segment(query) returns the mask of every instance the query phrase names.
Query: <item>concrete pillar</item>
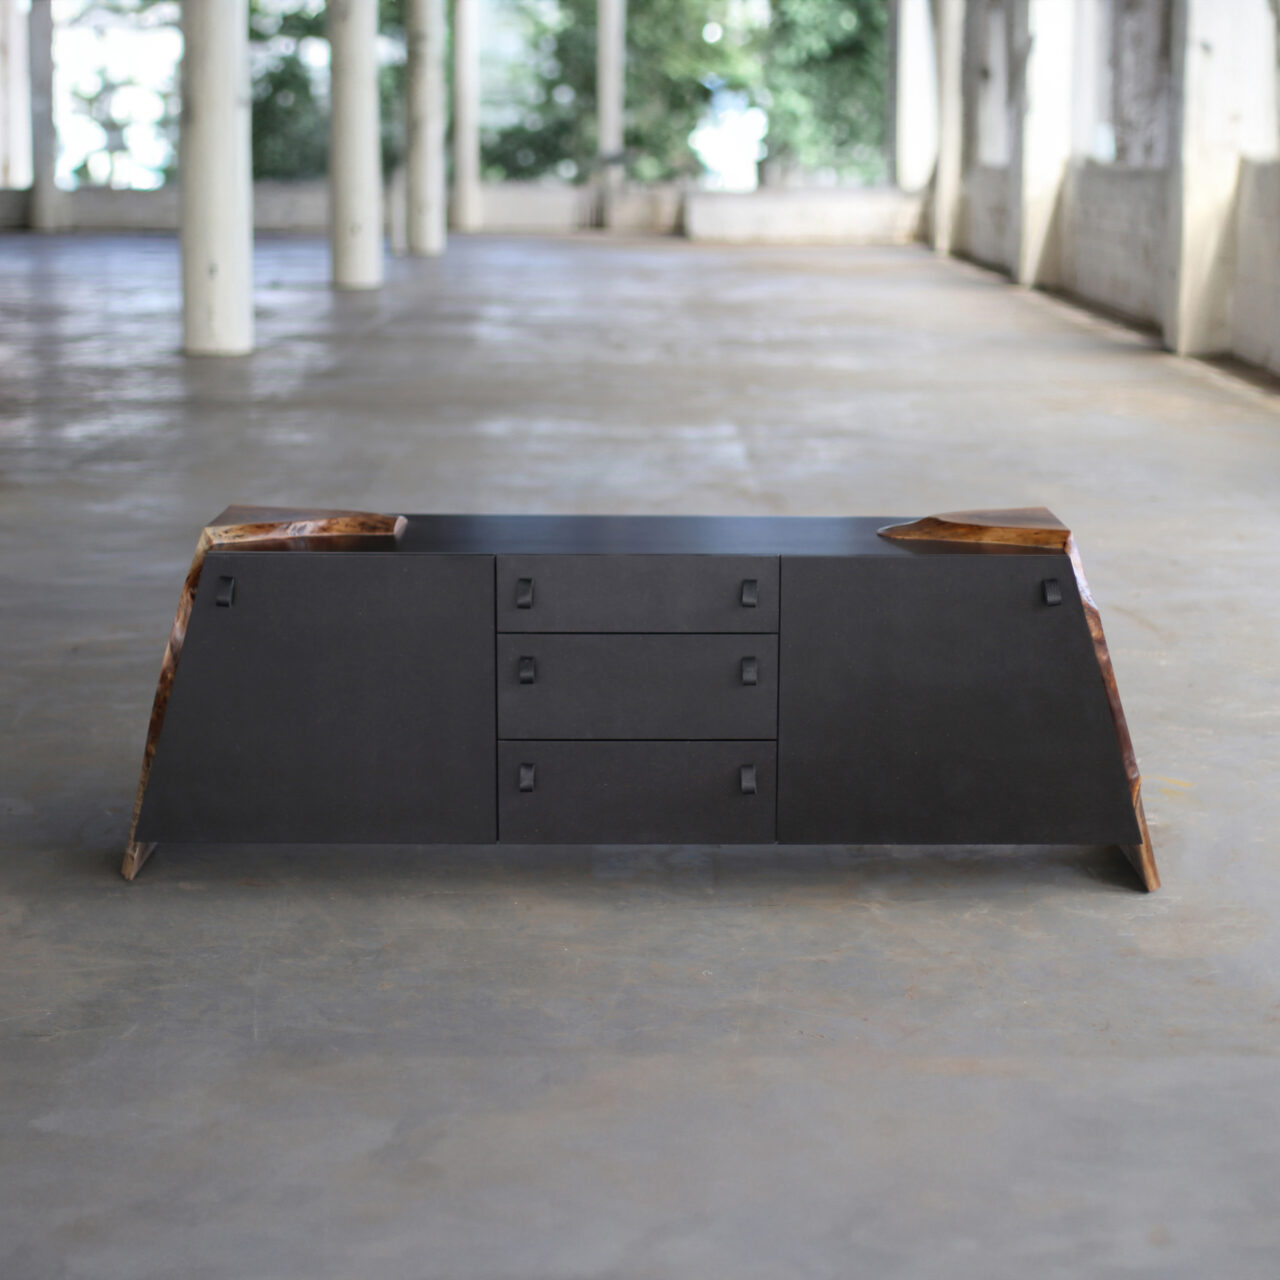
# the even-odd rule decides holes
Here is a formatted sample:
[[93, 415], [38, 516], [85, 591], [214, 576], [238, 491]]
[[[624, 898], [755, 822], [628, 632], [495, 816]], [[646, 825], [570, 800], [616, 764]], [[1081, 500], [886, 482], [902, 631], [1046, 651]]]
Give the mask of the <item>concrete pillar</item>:
[[611, 222], [613, 199], [622, 184], [625, 173], [623, 158], [625, 145], [624, 134], [626, 36], [626, 0], [597, 0], [597, 154], [600, 165], [602, 222], [607, 227]]
[[32, 184], [30, 223], [33, 230], [50, 231], [61, 229], [65, 218], [64, 200], [55, 179], [58, 146], [53, 114], [53, 41], [54, 27], [51, 0], [32, 0], [28, 30]]
[[1230, 291], [1234, 273], [1236, 198], [1241, 157], [1271, 159], [1277, 155], [1277, 20], [1271, 0], [1175, 0], [1172, 27], [1173, 146], [1168, 176], [1164, 334], [1167, 345], [1180, 354], [1207, 355], [1226, 351], [1229, 345]]
[[405, 12], [407, 48], [407, 135], [406, 144], [407, 194], [407, 244], [412, 255], [433, 256], [444, 252], [447, 222], [445, 156], [446, 96], [445, 54], [446, 32], [445, 0], [407, 0]]
[[965, 24], [965, 0], [934, 0], [933, 8], [937, 70], [938, 135], [933, 202], [933, 224], [932, 241], [935, 251], [943, 255], [952, 253], [957, 237], [964, 165], [965, 126], [964, 121], [965, 96], [963, 80]]
[[[1168, 163], [1171, 115], [1171, 0], [1118, 0], [1109, 6], [1111, 23], [1109, 43], [1113, 67], [1111, 112], [1116, 162], [1130, 166], [1163, 167]], [[1236, 0], [1225, 0], [1222, 6], [1229, 9]]]
[[1012, 7], [1013, 92], [1014, 114], [1010, 170], [1010, 219], [1014, 244], [1013, 278], [1023, 285], [1045, 285], [1059, 282], [1061, 201], [1073, 144], [1073, 85], [1075, 6], [1067, 0], [1014, 0]]
[[326, 8], [327, 28], [331, 51], [331, 121], [329, 171], [329, 218], [333, 285], [345, 289], [377, 288], [383, 281], [383, 224], [377, 45], [378, 0], [328, 0]]
[[454, 83], [453, 150], [454, 183], [452, 215], [455, 227], [462, 231], [480, 230], [483, 218], [480, 178], [480, 151], [479, 128], [480, 86], [478, 0], [454, 0]]
[[18, 0], [0, 0], [0, 188], [23, 189], [31, 185], [31, 148], [30, 83], [28, 63], [27, 12]]
[[894, 0], [891, 12], [890, 42], [891, 50], [890, 156], [893, 178], [897, 186], [906, 191], [921, 191], [931, 180], [938, 152], [938, 102], [937, 77], [930, 0]]
[[243, 355], [253, 348], [252, 250], [253, 234], [247, 0], [184, 0], [181, 17], [184, 42], [180, 128], [180, 233], [183, 279], [184, 350], [190, 354]]

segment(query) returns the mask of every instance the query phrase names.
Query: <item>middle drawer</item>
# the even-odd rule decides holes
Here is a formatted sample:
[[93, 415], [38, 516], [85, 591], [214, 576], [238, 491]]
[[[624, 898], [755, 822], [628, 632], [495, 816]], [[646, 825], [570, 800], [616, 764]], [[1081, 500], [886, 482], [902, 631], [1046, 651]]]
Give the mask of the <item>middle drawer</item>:
[[770, 739], [776, 736], [777, 698], [777, 636], [756, 634], [725, 635], [503, 634], [497, 636], [498, 737], [505, 739]]

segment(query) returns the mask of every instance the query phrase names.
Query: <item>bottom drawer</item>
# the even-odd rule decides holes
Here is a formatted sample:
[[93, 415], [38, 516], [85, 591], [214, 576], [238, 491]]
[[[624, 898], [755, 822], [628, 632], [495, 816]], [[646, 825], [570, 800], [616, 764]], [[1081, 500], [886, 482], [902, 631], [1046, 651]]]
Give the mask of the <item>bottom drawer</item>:
[[775, 839], [776, 742], [770, 741], [633, 742], [503, 741], [499, 743], [499, 839], [508, 842], [547, 843], [772, 843]]

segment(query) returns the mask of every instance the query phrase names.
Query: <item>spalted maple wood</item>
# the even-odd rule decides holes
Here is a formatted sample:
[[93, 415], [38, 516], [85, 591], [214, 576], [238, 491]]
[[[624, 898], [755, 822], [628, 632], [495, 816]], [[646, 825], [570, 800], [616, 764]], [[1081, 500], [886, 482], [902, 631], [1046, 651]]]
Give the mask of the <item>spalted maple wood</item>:
[[1000, 544], [1043, 548], [1067, 553], [1071, 564], [1105, 690], [1124, 765], [1135, 815], [1141, 836], [1140, 844], [1120, 846], [1149, 892], [1161, 886], [1141, 797], [1141, 778], [1098, 609], [1085, 576], [1078, 548], [1070, 530], [1045, 507], [987, 511], [967, 511], [946, 513], [879, 529], [879, 535], [889, 540], [910, 541]]
[[122, 873], [127, 880], [134, 879], [155, 847], [154, 842], [138, 842], [135, 837], [144, 797], [206, 555], [211, 549], [226, 547], [245, 549], [353, 549], [397, 538], [407, 524], [406, 517], [337, 510], [231, 506], [202, 531], [182, 591], [157, 682]]
[[1004, 510], [955, 512], [926, 517], [907, 523], [886, 526], [878, 531], [881, 537], [899, 541], [960, 542], [1029, 546], [1064, 550], [1071, 531], [1046, 508], [1035, 507]]

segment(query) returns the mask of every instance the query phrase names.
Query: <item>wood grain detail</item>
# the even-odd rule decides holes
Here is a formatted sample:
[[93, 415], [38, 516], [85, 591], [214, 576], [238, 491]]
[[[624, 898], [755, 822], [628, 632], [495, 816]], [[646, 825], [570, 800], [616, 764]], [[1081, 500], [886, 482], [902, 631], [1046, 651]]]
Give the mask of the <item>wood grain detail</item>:
[[1065, 553], [1069, 557], [1103, 683], [1127, 778], [1132, 803], [1141, 838], [1138, 844], [1120, 846], [1148, 892], [1161, 886], [1141, 797], [1141, 778], [1099, 612], [1086, 579], [1078, 548], [1070, 530], [1045, 507], [987, 511], [970, 511], [945, 513], [906, 523], [886, 526], [878, 531], [883, 538], [898, 541], [977, 543], [1038, 547]]
[[345, 550], [367, 548], [397, 539], [408, 522], [404, 516], [337, 510], [230, 506], [202, 530], [181, 594], [162, 662], [150, 718], [122, 873], [127, 880], [134, 880], [156, 845], [135, 839], [145, 793], [206, 556], [210, 550], [223, 548], [254, 549]]

